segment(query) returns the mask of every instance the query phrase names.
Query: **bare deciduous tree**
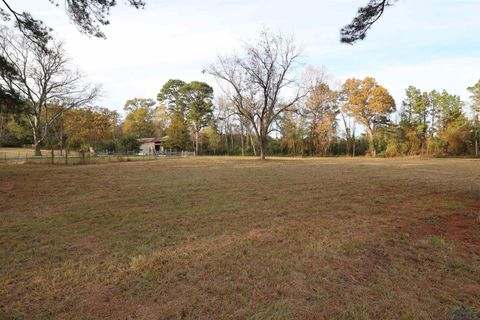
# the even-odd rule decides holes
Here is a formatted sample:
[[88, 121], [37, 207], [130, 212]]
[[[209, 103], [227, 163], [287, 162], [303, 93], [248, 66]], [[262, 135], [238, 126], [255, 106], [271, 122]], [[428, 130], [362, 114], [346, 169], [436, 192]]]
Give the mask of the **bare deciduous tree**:
[[[321, 142], [322, 137], [330, 137], [335, 128], [336, 116], [338, 113], [338, 93], [330, 88], [328, 81], [328, 76], [324, 68], [318, 68], [308, 67], [305, 72], [304, 76], [305, 87], [308, 88], [309, 93], [299, 109], [299, 113], [304, 117], [309, 125], [309, 133], [308, 137], [309, 153], [312, 154], [319, 151], [317, 146], [322, 145], [324, 151], [326, 143]], [[332, 124], [331, 129], [326, 123]], [[325, 132], [326, 128], [329, 132]]]
[[[233, 104], [238, 114], [250, 123], [258, 139], [260, 158], [265, 159], [268, 141], [268, 136], [272, 129], [275, 120], [284, 112], [292, 108], [299, 100], [305, 96], [295, 80], [291, 75], [300, 57], [300, 52], [291, 37], [285, 37], [279, 34], [273, 34], [267, 31], [261, 31], [259, 39], [245, 43], [243, 56], [234, 55], [227, 57], [219, 57], [217, 62], [209, 66], [205, 71], [214, 76], [227, 86], [223, 88], [225, 94]], [[290, 98], [285, 96], [290, 91]]]
[[33, 135], [36, 155], [41, 155], [41, 144], [47, 136], [49, 126], [67, 110], [85, 105], [92, 102], [98, 95], [98, 88], [83, 82], [82, 73], [69, 69], [69, 60], [66, 56], [62, 43], [52, 41], [47, 49], [30, 41], [22, 34], [15, 33], [4, 27], [0, 32], [0, 54], [6, 58], [9, 64], [14, 67], [18, 76], [13, 78], [0, 73], [0, 81], [2, 85], [20, 94], [21, 99], [25, 101], [27, 105], [26, 113]]

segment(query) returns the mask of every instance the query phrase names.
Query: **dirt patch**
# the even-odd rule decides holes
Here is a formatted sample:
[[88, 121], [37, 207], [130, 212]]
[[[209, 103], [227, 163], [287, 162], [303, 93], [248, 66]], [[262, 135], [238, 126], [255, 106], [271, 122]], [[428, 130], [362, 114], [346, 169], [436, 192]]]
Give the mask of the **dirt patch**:
[[132, 314], [132, 310], [135, 310], [137, 306], [135, 303], [126, 301], [122, 298], [118, 289], [112, 286], [108, 286], [101, 284], [93, 284], [89, 287], [87, 296], [80, 304], [83, 311], [91, 317], [98, 319], [129, 319]]
[[410, 229], [414, 238], [419, 239], [424, 239], [430, 236], [437, 236], [443, 239], [474, 246], [480, 247], [480, 222], [479, 215], [475, 214], [462, 214], [457, 213], [444, 216], [434, 216], [426, 220], [420, 224], [418, 223]]
[[81, 239], [73, 244], [73, 249], [82, 251], [85, 255], [100, 257], [103, 253], [103, 250], [100, 241], [97, 237], [93, 235], [90, 235], [86, 237]]
[[247, 240], [262, 241], [266, 241], [273, 240], [274, 236], [268, 230], [259, 228], [255, 228], [246, 233], [243, 238]]

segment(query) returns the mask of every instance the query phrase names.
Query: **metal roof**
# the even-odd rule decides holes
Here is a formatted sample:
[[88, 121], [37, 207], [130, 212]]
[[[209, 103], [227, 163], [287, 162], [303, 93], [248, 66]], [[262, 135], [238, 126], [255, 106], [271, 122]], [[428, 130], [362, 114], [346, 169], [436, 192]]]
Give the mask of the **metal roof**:
[[167, 140], [168, 140], [168, 136], [164, 136], [166, 137], [160, 137], [148, 138], [144, 138], [138, 139], [139, 142], [144, 143], [156, 143], [163, 142]]

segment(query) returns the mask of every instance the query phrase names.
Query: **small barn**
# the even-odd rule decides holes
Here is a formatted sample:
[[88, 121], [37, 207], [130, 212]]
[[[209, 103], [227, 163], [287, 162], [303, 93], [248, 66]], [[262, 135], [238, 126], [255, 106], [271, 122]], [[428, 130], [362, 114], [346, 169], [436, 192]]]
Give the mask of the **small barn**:
[[165, 151], [165, 143], [168, 139], [168, 135], [164, 137], [150, 138], [144, 138], [138, 139], [138, 140], [140, 144], [140, 152], [144, 154], [151, 154], [160, 153]]

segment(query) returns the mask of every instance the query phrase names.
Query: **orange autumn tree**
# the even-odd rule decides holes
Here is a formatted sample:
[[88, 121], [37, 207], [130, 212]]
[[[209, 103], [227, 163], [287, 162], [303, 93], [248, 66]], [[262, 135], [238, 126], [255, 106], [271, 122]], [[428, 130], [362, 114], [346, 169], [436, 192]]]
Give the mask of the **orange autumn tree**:
[[353, 78], [346, 80], [342, 88], [343, 101], [345, 102], [344, 108], [352, 114], [355, 119], [366, 127], [367, 134], [369, 145], [369, 152], [372, 156], [376, 156], [376, 151], [374, 143], [374, 136], [377, 125], [386, 119], [390, 113], [395, 112], [395, 102], [393, 98], [385, 88], [377, 84], [374, 78], [367, 77], [362, 80]]
[[118, 129], [118, 123], [119, 115], [116, 111], [112, 111], [106, 108], [100, 107], [87, 107], [85, 108], [73, 109], [66, 111], [63, 117], [63, 133], [66, 137], [69, 148], [87, 151], [90, 147], [97, 151], [102, 145], [102, 141], [115, 139], [115, 134]]

